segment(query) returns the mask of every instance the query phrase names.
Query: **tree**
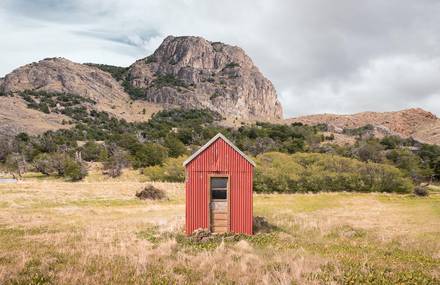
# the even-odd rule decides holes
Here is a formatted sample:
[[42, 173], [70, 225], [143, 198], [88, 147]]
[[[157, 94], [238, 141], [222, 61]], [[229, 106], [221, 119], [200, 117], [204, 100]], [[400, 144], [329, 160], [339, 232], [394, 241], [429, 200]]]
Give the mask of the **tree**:
[[152, 181], [156, 181], [179, 182], [183, 182], [185, 179], [185, 169], [183, 163], [186, 158], [185, 155], [177, 158], [169, 158], [164, 162], [163, 166], [159, 166], [159, 165], [147, 167], [143, 169], [142, 173], [148, 177]]
[[92, 141], [88, 141], [81, 149], [82, 158], [86, 161], [100, 161], [106, 159], [108, 155], [107, 151], [103, 145], [97, 143]]
[[0, 137], [0, 162], [5, 162], [8, 155], [10, 155], [13, 151], [13, 141], [11, 138], [7, 137]]
[[187, 151], [185, 146], [179, 139], [174, 136], [170, 135], [169, 135], [165, 138], [164, 145], [164, 146], [168, 148], [168, 156], [176, 158], [186, 153], [186, 151]]
[[135, 152], [133, 159], [133, 166], [136, 168], [146, 167], [148, 166], [161, 165], [167, 157], [167, 149], [160, 145], [155, 143], [146, 143], [138, 146], [137, 150]]
[[433, 172], [433, 177], [440, 180], [440, 146], [436, 145], [433, 145], [423, 144], [418, 152], [418, 154], [421, 158], [423, 162], [424, 165], [430, 168]]
[[104, 163], [103, 165], [104, 173], [105, 174], [111, 177], [117, 177], [121, 175], [122, 174], [122, 170], [123, 168], [128, 166], [129, 164], [128, 153], [124, 151], [120, 148], [114, 145], [113, 145], [109, 147], [109, 152], [110, 154], [108, 158]]
[[73, 158], [66, 153], [54, 153], [49, 155], [50, 163], [56, 173], [60, 176], [72, 181], [77, 181], [82, 179], [87, 176], [88, 172], [86, 165], [82, 162]]
[[55, 169], [53, 164], [53, 160], [50, 154], [44, 153], [40, 154], [34, 158], [33, 163], [34, 168], [39, 172], [45, 175], [49, 175], [54, 172], [55, 172]]
[[370, 161], [378, 163], [382, 162], [384, 160], [384, 156], [382, 152], [384, 150], [384, 146], [380, 144], [377, 140], [373, 139], [369, 139], [371, 140], [361, 141], [358, 146], [359, 147], [354, 148], [354, 156], [358, 158], [362, 161]]
[[73, 181], [77, 181], [81, 180], [85, 177], [87, 176], [88, 172], [87, 168], [85, 164], [79, 161], [73, 159], [68, 156], [66, 156], [66, 157], [63, 163], [64, 163], [64, 174], [63, 176], [67, 179]]
[[429, 170], [423, 170], [421, 166], [422, 166], [422, 162], [420, 158], [409, 150], [405, 149], [395, 149], [388, 152], [386, 158], [392, 161], [394, 165], [400, 169], [406, 174], [416, 180], [420, 179], [422, 177], [430, 176], [431, 174]]
[[9, 154], [6, 158], [5, 165], [6, 170], [16, 179], [21, 179], [23, 174], [26, 172], [27, 164], [25, 160], [23, 155], [18, 153], [11, 153], [13, 154]]

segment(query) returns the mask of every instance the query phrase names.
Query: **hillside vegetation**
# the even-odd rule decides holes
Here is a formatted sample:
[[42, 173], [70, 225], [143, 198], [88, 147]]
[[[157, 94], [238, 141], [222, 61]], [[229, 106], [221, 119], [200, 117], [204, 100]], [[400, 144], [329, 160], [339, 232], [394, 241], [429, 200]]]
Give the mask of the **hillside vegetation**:
[[[179, 164], [190, 154], [219, 132], [227, 136], [241, 149], [250, 155], [256, 157], [257, 165], [255, 190], [264, 192], [351, 191], [409, 192], [412, 182], [433, 181], [439, 178], [440, 168], [440, 146], [422, 144], [410, 139], [388, 136], [381, 139], [360, 136], [355, 144], [351, 146], [332, 145], [332, 138], [324, 135], [325, 125], [311, 126], [295, 123], [290, 125], [265, 123], [245, 124], [238, 128], [223, 127], [221, 123], [222, 117], [217, 113], [206, 110], [166, 110], [156, 113], [150, 121], [139, 123], [120, 120], [104, 112], [99, 112], [77, 105], [76, 97], [71, 97], [67, 100], [47, 93], [27, 93], [21, 95], [36, 108], [48, 108], [48, 112], [58, 112], [70, 118], [69, 123], [76, 124], [73, 128], [47, 132], [42, 135], [34, 136], [22, 133], [13, 138], [3, 137], [0, 141], [0, 162], [5, 170], [18, 178], [27, 171], [37, 171], [47, 175], [63, 176], [71, 180], [80, 180], [87, 175], [87, 162], [101, 162], [104, 166], [104, 172], [110, 176], [118, 176], [125, 167], [137, 168], [152, 180], [171, 181], [183, 181], [183, 168]], [[351, 132], [363, 132], [365, 128], [362, 128]], [[38, 96], [39, 103], [34, 102]]]

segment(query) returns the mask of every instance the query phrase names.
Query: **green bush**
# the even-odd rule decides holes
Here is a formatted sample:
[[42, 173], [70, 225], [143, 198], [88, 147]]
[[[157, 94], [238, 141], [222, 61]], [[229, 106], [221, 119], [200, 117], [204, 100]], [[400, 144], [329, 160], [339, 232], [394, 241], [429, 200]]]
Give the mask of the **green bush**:
[[133, 160], [133, 166], [136, 168], [140, 168], [150, 166], [161, 165], [167, 157], [168, 153], [167, 149], [159, 144], [153, 143], [146, 143], [144, 144], [139, 144], [136, 149], [134, 153]]
[[158, 74], [156, 78], [152, 82], [155, 87], [157, 88], [161, 88], [166, 86], [171, 87], [186, 87], [185, 83], [183, 81], [176, 77], [172, 74]]
[[45, 175], [50, 175], [54, 173], [67, 179], [68, 180], [75, 181], [82, 180], [88, 173], [86, 165], [83, 163], [74, 159], [66, 153], [53, 153], [49, 154], [43, 153], [35, 157], [33, 163], [35, 169]]
[[33, 165], [35, 169], [36, 170], [41, 173], [45, 175], [49, 175], [56, 171], [55, 170], [52, 158], [50, 154], [44, 153], [42, 153], [38, 155], [33, 159]]
[[367, 162], [368, 161], [379, 163], [384, 161], [384, 157], [383, 153], [384, 147], [378, 140], [374, 139], [367, 139], [369, 140], [359, 141], [357, 142], [354, 149], [353, 150], [353, 156], [359, 159], [359, 160]]
[[82, 157], [85, 161], [104, 161], [107, 159], [108, 155], [106, 148], [102, 145], [92, 141], [88, 141], [88, 142], [84, 144], [85, 145], [81, 147], [81, 151]]
[[386, 156], [393, 164], [395, 166], [402, 170], [406, 174], [414, 179], [422, 177], [430, 177], [432, 173], [427, 169], [422, 169], [422, 162], [421, 158], [409, 150], [405, 149], [394, 149], [389, 151]]
[[185, 155], [177, 158], [168, 158], [162, 166], [157, 165], [144, 168], [143, 173], [145, 175], [152, 181], [180, 182], [183, 182], [185, 179], [185, 171], [183, 163], [186, 158]]
[[77, 181], [81, 180], [85, 177], [87, 176], [88, 172], [86, 166], [82, 163], [77, 161], [67, 156], [64, 162], [64, 177], [69, 180], [73, 181]]
[[165, 138], [164, 145], [167, 149], [168, 147], [168, 155], [171, 157], [177, 158], [178, 157], [185, 154], [187, 151], [186, 147], [185, 146], [179, 139], [174, 136], [168, 136]]
[[99, 68], [100, 69], [111, 74], [113, 78], [117, 80], [118, 81], [124, 80], [126, 76], [128, 69], [128, 67], [122, 67], [110, 65], [103, 64], [85, 63], [85, 65], [87, 65]]
[[418, 154], [421, 158], [424, 166], [430, 169], [433, 173], [434, 178], [440, 180], [440, 146], [436, 145], [433, 145], [423, 144], [419, 151], [418, 150]]
[[257, 156], [257, 165], [254, 182], [254, 188], [256, 192], [310, 192], [333, 191], [382, 192], [388, 192], [405, 193], [410, 191], [413, 187], [410, 179], [404, 177], [403, 173], [398, 169], [392, 166], [374, 163], [367, 163], [352, 159], [327, 154], [307, 153], [298, 153], [291, 155], [273, 152]]

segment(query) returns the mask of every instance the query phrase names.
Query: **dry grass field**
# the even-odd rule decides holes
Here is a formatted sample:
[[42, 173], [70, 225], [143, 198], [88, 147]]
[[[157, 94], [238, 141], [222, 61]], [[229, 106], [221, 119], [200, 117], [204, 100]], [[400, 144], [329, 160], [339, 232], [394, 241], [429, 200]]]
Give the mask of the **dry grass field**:
[[90, 175], [84, 182], [74, 183], [30, 177], [18, 184], [0, 184], [0, 284], [242, 284], [361, 284], [440, 284], [440, 192], [434, 187], [430, 197], [420, 198], [409, 195], [361, 194], [342, 193], [283, 195], [254, 195], [254, 215], [265, 217], [274, 227], [271, 232], [257, 234], [251, 237], [242, 236], [222, 237], [203, 243], [192, 242], [183, 235], [184, 213], [183, 184], [153, 183], [167, 192], [168, 199], [163, 201], [140, 201], [133, 195], [147, 183], [134, 173], [126, 173], [120, 179], [107, 179], [97, 174]]

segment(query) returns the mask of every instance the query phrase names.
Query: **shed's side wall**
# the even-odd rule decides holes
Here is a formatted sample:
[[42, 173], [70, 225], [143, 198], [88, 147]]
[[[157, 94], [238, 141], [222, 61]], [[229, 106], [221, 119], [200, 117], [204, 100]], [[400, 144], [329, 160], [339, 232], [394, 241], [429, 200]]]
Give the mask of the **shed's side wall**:
[[221, 139], [218, 139], [187, 165], [186, 170], [187, 177], [186, 184], [186, 233], [190, 234], [195, 230], [199, 228], [209, 228], [209, 174], [222, 174], [229, 175], [230, 191], [230, 231], [239, 233], [252, 234], [253, 205], [252, 196], [253, 166], [234, 149]]

